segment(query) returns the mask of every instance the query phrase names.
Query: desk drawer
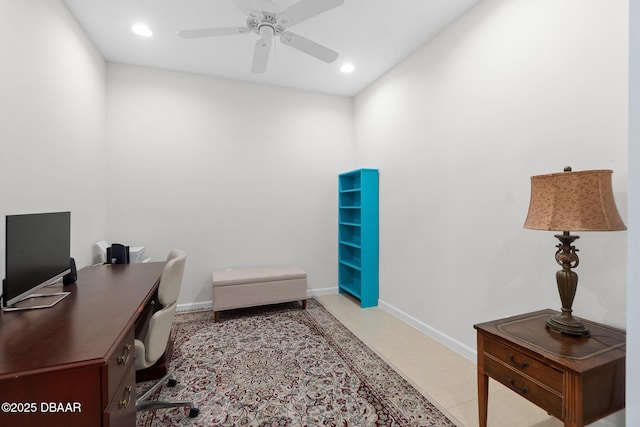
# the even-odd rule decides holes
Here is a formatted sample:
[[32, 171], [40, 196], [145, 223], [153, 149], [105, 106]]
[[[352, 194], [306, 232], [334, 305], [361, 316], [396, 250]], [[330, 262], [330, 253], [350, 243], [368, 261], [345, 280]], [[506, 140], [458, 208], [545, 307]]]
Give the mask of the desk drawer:
[[484, 355], [484, 365], [485, 371], [488, 375], [512, 390], [544, 409], [552, 415], [563, 420], [563, 402], [562, 395], [546, 388], [521, 374], [516, 369], [504, 365], [491, 357]]
[[129, 369], [126, 371], [122, 382], [116, 390], [114, 399], [109, 404], [103, 415], [103, 427], [128, 427], [136, 425], [136, 397], [135, 368], [134, 364], [129, 364]]
[[116, 347], [114, 353], [109, 357], [108, 364], [108, 397], [107, 401], [111, 403], [129, 367], [133, 365], [135, 352], [134, 347], [134, 328], [130, 328], [125, 337]]
[[525, 374], [561, 394], [563, 393], [563, 374], [562, 372], [542, 363], [536, 359], [532, 358], [513, 348], [489, 339], [485, 339], [484, 348], [485, 354], [491, 355], [496, 359], [502, 362], [507, 366], [511, 367], [514, 371]]

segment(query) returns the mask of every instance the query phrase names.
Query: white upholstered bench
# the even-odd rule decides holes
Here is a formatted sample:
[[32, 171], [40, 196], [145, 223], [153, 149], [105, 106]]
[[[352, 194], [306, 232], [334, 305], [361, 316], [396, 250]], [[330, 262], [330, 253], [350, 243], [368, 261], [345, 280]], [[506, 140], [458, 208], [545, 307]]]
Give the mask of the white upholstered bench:
[[269, 267], [234, 269], [212, 272], [214, 322], [218, 320], [220, 311], [248, 307], [301, 300], [302, 308], [306, 308], [307, 286], [306, 272], [297, 266], [286, 266], [284, 267]]

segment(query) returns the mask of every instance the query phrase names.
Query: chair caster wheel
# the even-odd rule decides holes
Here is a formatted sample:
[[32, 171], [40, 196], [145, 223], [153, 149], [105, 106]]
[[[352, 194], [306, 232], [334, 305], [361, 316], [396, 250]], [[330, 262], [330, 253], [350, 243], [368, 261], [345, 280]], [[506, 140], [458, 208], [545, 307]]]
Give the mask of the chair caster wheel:
[[177, 380], [173, 378], [170, 378], [167, 383], [167, 384], [169, 387], [173, 387], [176, 386], [177, 382]]
[[198, 416], [199, 414], [199, 408], [190, 408], [189, 413], [189, 418], [194, 418]]

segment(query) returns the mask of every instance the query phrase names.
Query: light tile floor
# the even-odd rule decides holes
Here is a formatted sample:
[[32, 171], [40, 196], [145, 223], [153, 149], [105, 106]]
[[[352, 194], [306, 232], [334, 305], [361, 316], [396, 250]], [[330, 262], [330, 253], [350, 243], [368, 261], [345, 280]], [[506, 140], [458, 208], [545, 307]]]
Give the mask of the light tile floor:
[[[377, 307], [361, 309], [356, 300], [341, 294], [335, 294], [314, 297], [330, 312], [402, 375], [416, 388], [457, 421], [461, 427], [478, 427], [477, 400], [476, 364], [451, 350], [418, 330]], [[494, 381], [490, 380], [488, 416], [488, 427], [561, 427], [563, 423]]]

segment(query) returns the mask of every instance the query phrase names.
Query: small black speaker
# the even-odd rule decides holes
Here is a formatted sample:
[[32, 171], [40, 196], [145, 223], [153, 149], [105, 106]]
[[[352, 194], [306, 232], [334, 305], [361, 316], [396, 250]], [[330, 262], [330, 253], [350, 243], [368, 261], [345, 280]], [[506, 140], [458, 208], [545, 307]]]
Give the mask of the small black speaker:
[[106, 257], [107, 255], [107, 264], [128, 264], [130, 261], [129, 246], [121, 245], [123, 244], [113, 243], [107, 250]]
[[77, 273], [76, 264], [74, 258], [70, 258], [70, 272], [64, 276], [63, 277], [63, 285], [69, 285], [75, 283], [77, 280]]

